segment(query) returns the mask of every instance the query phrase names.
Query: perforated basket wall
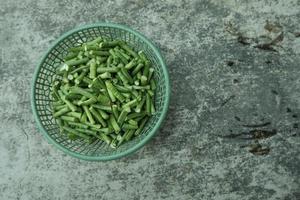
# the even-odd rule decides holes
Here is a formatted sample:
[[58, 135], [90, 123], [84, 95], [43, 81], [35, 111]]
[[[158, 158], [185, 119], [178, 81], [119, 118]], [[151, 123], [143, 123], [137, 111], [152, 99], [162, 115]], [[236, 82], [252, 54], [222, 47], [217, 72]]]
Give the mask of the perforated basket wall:
[[[49, 50], [44, 57], [35, 72], [32, 88], [32, 106], [35, 117], [39, 127], [48, 141], [66, 153], [75, 157], [87, 160], [106, 160], [115, 159], [130, 154], [142, 146], [152, 137], [159, 127], [167, 111], [169, 99], [169, 83], [168, 74], [162, 58], [158, 50], [154, 47], [152, 43], [139, 33], [127, 27], [120, 25], [108, 23], [101, 23], [82, 27], [71, 31], [63, 35]], [[125, 143], [116, 149], [112, 149], [108, 145], [101, 141], [97, 141], [91, 144], [88, 144], [81, 140], [71, 141], [64, 135], [60, 133], [57, 125], [52, 116], [50, 105], [51, 101], [50, 92], [50, 86], [55, 74], [55, 66], [62, 61], [62, 57], [67, 54], [67, 49], [93, 39], [99, 36], [102, 36], [107, 38], [118, 39], [125, 41], [137, 51], [143, 50], [151, 61], [155, 71], [154, 77], [157, 83], [157, 88], [155, 96], [155, 102], [156, 114], [151, 117], [140, 136], [136, 137], [131, 141]]]

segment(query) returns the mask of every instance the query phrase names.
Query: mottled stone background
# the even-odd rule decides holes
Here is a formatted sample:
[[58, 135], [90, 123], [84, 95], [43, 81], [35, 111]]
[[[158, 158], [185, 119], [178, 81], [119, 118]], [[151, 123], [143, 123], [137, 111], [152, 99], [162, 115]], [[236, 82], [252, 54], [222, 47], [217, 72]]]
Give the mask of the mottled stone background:
[[[158, 1], [101, 1], [91, 0], [87, 1], [71, 0], [56, 1], [36, 0], [0, 0], [0, 148], [0, 200], [17, 199], [25, 200], [40, 199], [61, 199], [65, 200], [102, 199], [116, 200], [121, 199], [221, 199], [235, 200], [244, 199], [276, 199], [293, 200], [300, 199], [300, 131], [297, 127], [300, 118], [300, 36], [300, 2], [296, 0], [201, 0], [182, 1], [178, 0]], [[157, 44], [161, 49], [169, 69], [172, 92], [169, 113], [162, 128], [151, 142], [132, 156], [109, 162], [86, 162], [67, 156], [47, 143], [35, 126], [30, 105], [30, 86], [34, 70], [39, 60], [55, 39], [65, 32], [76, 27], [99, 21], [108, 21], [126, 24], [143, 33]], [[246, 124], [254, 124], [268, 122], [272, 124], [260, 129], [268, 130], [277, 129], [277, 135], [258, 141], [263, 147], [270, 148], [269, 154], [260, 156], [250, 153], [248, 147], [240, 148], [244, 145], [253, 144], [254, 140], [227, 139], [220, 136], [254, 130], [241, 125]], [[257, 39], [267, 39], [261, 36], [270, 33], [264, 28], [266, 20], [279, 26], [284, 35], [284, 39], [274, 46], [275, 51], [268, 51], [253, 47]], [[238, 42], [237, 36], [224, 31], [231, 24], [248, 37], [254, 38], [249, 45]]]

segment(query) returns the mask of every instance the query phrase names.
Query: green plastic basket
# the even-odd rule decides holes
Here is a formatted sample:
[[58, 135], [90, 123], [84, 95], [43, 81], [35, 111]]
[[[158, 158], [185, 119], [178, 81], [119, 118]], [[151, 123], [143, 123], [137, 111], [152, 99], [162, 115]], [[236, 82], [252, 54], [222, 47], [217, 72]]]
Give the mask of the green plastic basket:
[[[170, 92], [169, 79], [166, 67], [162, 57], [158, 49], [143, 35], [125, 26], [111, 23], [98, 23], [96, 24], [88, 25], [77, 28], [66, 33], [59, 38], [47, 52], [35, 70], [32, 87], [32, 95], [31, 102], [34, 116], [39, 128], [47, 140], [55, 146], [67, 154], [75, 157], [81, 159], [93, 161], [108, 160], [116, 159], [130, 154], [137, 150], [141, 147], [146, 144], [159, 128], [167, 112], [169, 102]], [[59, 133], [59, 129], [55, 121], [52, 116], [50, 105], [51, 100], [50, 93], [50, 86], [55, 73], [55, 66], [61, 62], [63, 56], [66, 55], [68, 48], [93, 39], [99, 36], [102, 36], [107, 38], [118, 39], [125, 41], [137, 51], [143, 50], [152, 63], [155, 70], [154, 78], [157, 80], [157, 88], [155, 96], [155, 100], [156, 114], [151, 117], [140, 135], [132, 140], [123, 144], [118, 149], [112, 149], [105, 143], [101, 141], [97, 141], [91, 144], [87, 144], [82, 141], [71, 141], [64, 135]]]

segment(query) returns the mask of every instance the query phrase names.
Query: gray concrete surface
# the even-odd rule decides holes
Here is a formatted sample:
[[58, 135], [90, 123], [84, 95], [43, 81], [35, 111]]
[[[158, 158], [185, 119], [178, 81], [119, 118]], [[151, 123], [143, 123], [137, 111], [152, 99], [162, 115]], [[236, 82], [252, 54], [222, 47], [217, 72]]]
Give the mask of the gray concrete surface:
[[[268, 199], [293, 200], [300, 199], [300, 148], [300, 131], [297, 127], [300, 115], [300, 73], [299, 69], [300, 39], [295, 33], [300, 32], [300, 2], [296, 0], [276, 0], [258, 1], [219, 0], [187, 1], [174, 0], [162, 1], [77, 1], [66, 0], [60, 1], [32, 0], [12, 1], [0, 0], [0, 120], [0, 200], [19, 199], [23, 200], [42, 199], [82, 200], [87, 199], [221, 199], [235, 200], [242, 199]], [[160, 47], [168, 65], [172, 87], [172, 96], [169, 113], [163, 127], [152, 141], [132, 156], [109, 162], [85, 162], [68, 156], [48, 144], [36, 128], [30, 105], [30, 85], [34, 69], [41, 57], [54, 40], [66, 31], [81, 25], [100, 21], [110, 21], [128, 25], [144, 34], [151, 39]], [[254, 140], [233, 139], [221, 137], [230, 134], [235, 134], [255, 129], [242, 126], [246, 124], [256, 124], [270, 122], [270, 125], [256, 129], [271, 130], [276, 129], [278, 134], [258, 141], [262, 146], [271, 150], [267, 155], [255, 155], [249, 152], [249, 147], [242, 148], [241, 146], [255, 144]], [[283, 37], [273, 48], [277, 51], [268, 51], [253, 47], [267, 36], [275, 37], [278, 30], [284, 32]], [[238, 42], [236, 32], [250, 38], [250, 44], [242, 44]], [[265, 29], [266, 20], [277, 26], [269, 32]]]

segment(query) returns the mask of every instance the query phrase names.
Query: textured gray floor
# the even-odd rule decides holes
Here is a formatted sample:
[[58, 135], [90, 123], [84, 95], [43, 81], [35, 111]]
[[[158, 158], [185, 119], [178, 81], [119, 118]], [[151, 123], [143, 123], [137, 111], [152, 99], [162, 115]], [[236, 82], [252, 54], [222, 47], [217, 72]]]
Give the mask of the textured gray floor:
[[[300, 73], [299, 68], [300, 38], [293, 33], [300, 32], [300, 2], [296, 0], [240, 1], [229, 0], [185, 1], [123, 1], [69, 1], [24, 0], [14, 1], [0, 0], [0, 120], [0, 200], [17, 199], [27, 200], [38, 199], [79, 199], [219, 199], [278, 199], [293, 200], [300, 199], [300, 131], [297, 127], [300, 115]], [[162, 129], [152, 141], [132, 156], [115, 161], [92, 163], [78, 160], [65, 155], [47, 143], [36, 128], [30, 105], [30, 85], [34, 69], [41, 57], [54, 40], [66, 31], [81, 25], [99, 21], [111, 21], [128, 25], [149, 37], [160, 47], [168, 65], [172, 87], [172, 96], [169, 113]], [[238, 42], [235, 36], [225, 31], [230, 23], [248, 37], [257, 38], [268, 33], [264, 28], [266, 20], [279, 24], [285, 36], [274, 48], [279, 52], [265, 51], [254, 47], [254, 39], [249, 46]], [[261, 156], [254, 155], [241, 146], [256, 143], [252, 140], [227, 139], [220, 136], [252, 130], [241, 125], [272, 122], [267, 126], [259, 129], [267, 130], [276, 129], [278, 134], [258, 142], [265, 147], [270, 148], [269, 154]]]

